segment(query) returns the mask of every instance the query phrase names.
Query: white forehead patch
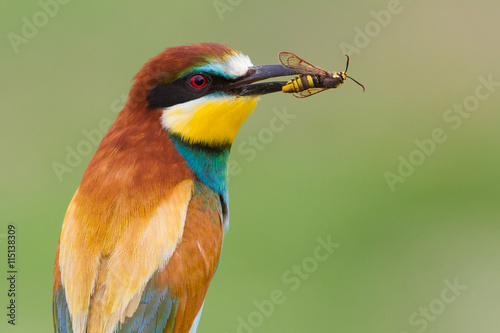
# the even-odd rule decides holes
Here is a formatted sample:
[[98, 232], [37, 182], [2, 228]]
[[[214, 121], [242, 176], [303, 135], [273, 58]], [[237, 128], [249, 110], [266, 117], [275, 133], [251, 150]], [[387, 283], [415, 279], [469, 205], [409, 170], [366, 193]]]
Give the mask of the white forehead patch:
[[236, 77], [244, 75], [247, 71], [249, 67], [253, 66], [252, 62], [251, 62], [249, 57], [240, 53], [233, 53], [232, 55], [228, 57], [226, 61], [228, 72], [231, 76]]
[[209, 63], [197, 68], [190, 70], [193, 72], [206, 72], [211, 73], [225, 77], [229, 79], [233, 79], [242, 76], [247, 73], [249, 67], [253, 66], [252, 62], [251, 62], [249, 57], [240, 53], [234, 52], [226, 55], [221, 58], [211, 59]]

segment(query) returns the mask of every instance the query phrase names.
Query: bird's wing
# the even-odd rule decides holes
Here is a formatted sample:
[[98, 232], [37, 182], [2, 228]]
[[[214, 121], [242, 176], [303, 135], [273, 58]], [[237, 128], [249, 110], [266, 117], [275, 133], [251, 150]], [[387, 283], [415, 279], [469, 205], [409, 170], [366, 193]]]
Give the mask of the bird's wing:
[[95, 242], [101, 235], [87, 231], [78, 210], [78, 191], [73, 199], [66, 215], [56, 258], [54, 290], [54, 322], [56, 332], [90, 333], [95, 332], [153, 332], [158, 328], [167, 332], [188, 332], [202, 305], [208, 285], [216, 269], [222, 242], [222, 212], [218, 195], [201, 183], [185, 180], [174, 187], [169, 197], [158, 205], [146, 222], [134, 221], [128, 224], [119, 224], [124, 230], [116, 230], [117, 240], [112, 247], [105, 241]]
[[[121, 332], [136, 332], [135, 328], [142, 323], [137, 332], [154, 332], [154, 327], [167, 332], [196, 332], [197, 323], [195, 319], [201, 310], [209, 284], [216, 271], [222, 247], [223, 228], [222, 221], [222, 208], [218, 195], [200, 182], [196, 182], [188, 210], [182, 239], [165, 268], [153, 276], [147, 287], [137, 311], [132, 316], [125, 319]], [[149, 293], [159, 300], [159, 311], [147, 311], [152, 308], [147, 299]], [[152, 313], [152, 315], [142, 317], [142, 313]], [[165, 296], [162, 300], [162, 292]]]

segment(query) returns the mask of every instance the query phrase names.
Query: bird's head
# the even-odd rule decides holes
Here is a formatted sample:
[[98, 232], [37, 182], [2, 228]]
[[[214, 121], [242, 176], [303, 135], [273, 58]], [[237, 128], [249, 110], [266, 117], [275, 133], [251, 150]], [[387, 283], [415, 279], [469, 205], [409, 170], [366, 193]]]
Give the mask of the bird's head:
[[296, 74], [296, 72], [279, 65], [253, 66], [249, 58], [236, 50], [220, 44], [206, 43], [169, 48], [148, 61], [135, 77], [133, 86], [127, 103], [129, 108], [161, 113], [159, 117], [163, 128], [171, 134], [178, 136], [188, 143], [212, 146], [223, 146], [231, 144], [239, 128], [255, 107], [259, 95], [279, 91], [284, 82], [253, 83], [269, 78]]

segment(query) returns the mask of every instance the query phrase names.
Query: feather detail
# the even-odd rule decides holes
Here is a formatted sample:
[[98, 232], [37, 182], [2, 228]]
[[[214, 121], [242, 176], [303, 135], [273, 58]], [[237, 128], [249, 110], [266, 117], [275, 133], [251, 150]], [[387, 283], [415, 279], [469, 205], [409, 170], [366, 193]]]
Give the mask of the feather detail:
[[[176, 186], [169, 197], [159, 205], [154, 214], [145, 222], [138, 221], [119, 237], [113, 250], [109, 254], [94, 244], [86, 244], [84, 238], [80, 237], [84, 224], [74, 216], [73, 202], [68, 212], [61, 236], [59, 264], [61, 268], [62, 282], [65, 287], [69, 310], [73, 318], [73, 328], [75, 333], [83, 333], [88, 322], [88, 332], [97, 332], [110, 333], [114, 331], [120, 320], [123, 321], [127, 314], [135, 312], [139, 303], [137, 299], [142, 293], [147, 282], [154, 272], [164, 267], [182, 237], [187, 210], [193, 187], [193, 180], [185, 180]], [[89, 252], [85, 249], [94, 247], [94, 251]]]

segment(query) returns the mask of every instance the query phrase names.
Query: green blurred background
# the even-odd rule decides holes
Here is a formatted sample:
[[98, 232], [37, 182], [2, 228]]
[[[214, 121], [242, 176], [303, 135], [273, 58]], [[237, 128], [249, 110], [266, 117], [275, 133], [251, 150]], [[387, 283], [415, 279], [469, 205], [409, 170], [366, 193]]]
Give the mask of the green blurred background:
[[[51, 298], [54, 254], [65, 210], [97, 145], [59, 180], [52, 167], [54, 161], [65, 164], [67, 149], [83, 149], [84, 131], [96, 130], [103, 119], [114, 119], [121, 97], [128, 92], [131, 78], [147, 60], [169, 46], [210, 41], [227, 44], [249, 55], [254, 64], [278, 63], [277, 52], [290, 50], [324, 69], [340, 71], [346, 66], [343, 45], [352, 44], [349, 74], [366, 85], [366, 93], [351, 81], [338, 89], [300, 100], [284, 94], [265, 95], [236, 138], [231, 158], [236, 167], [230, 180], [231, 228], [225, 239], [220, 268], [209, 290], [198, 332], [386, 332], [498, 332], [500, 328], [500, 191], [499, 116], [500, 86], [482, 87], [480, 76], [500, 83], [500, 3], [496, 1], [379, 0], [375, 1], [143, 1], [73, 1], [60, 5], [57, 13], [45, 21], [39, 1], [1, 1], [0, 6], [1, 200], [1, 328], [2, 332], [52, 332]], [[17, 227], [17, 326], [7, 325], [6, 236], [8, 223]], [[321, 263], [312, 258], [319, 238], [329, 238], [340, 246]], [[401, 160], [411, 158], [418, 165], [391, 188], [386, 180], [387, 171], [397, 175]], [[447, 137], [429, 156], [421, 154], [415, 140], [428, 143], [437, 128]], [[9, 33], [23, 37], [23, 25], [35, 19], [41, 27], [21, 44], [13, 48]], [[293, 115], [280, 131], [269, 131], [276, 111]], [[260, 313], [254, 302], [267, 304], [276, 289], [284, 293], [280, 303]], [[303, 264], [311, 272], [299, 278], [290, 269]], [[455, 105], [468, 107], [461, 115], [452, 111]], [[301, 283], [293, 285], [285, 280], [293, 275]], [[456, 283], [464, 290], [453, 290], [447, 285]], [[476, 89], [485, 96], [480, 100], [475, 97]], [[258, 147], [251, 144], [256, 136]]]

